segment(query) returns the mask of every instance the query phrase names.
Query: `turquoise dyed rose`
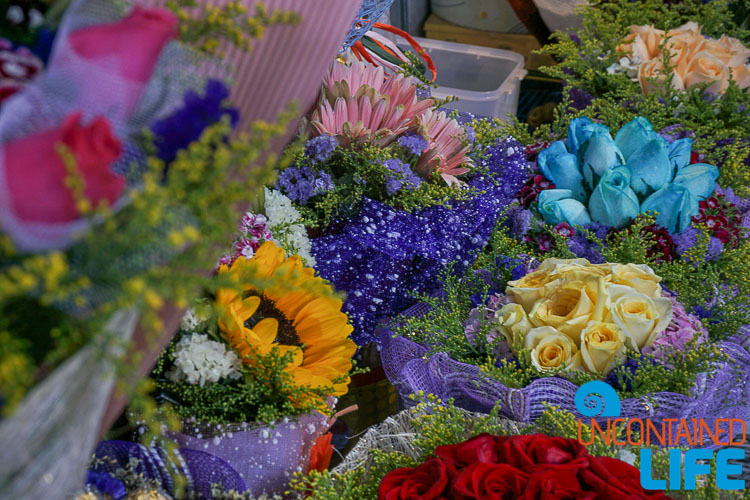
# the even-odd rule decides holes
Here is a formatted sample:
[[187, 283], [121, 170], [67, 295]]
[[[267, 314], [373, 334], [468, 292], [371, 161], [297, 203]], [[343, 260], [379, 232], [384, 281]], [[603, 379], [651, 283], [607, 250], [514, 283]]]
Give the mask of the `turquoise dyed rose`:
[[556, 141], [538, 155], [537, 164], [544, 176], [556, 184], [558, 189], [543, 191], [538, 199], [538, 209], [547, 223], [554, 225], [564, 222], [574, 225], [582, 225], [593, 221], [613, 227], [622, 227], [639, 214], [647, 211], [658, 212], [656, 222], [674, 234], [682, 232], [690, 225], [692, 217], [699, 214], [699, 202], [712, 195], [718, 174], [717, 167], [706, 164], [690, 164], [692, 140], [688, 138], [669, 143], [652, 129], [650, 122], [639, 116], [621, 128], [613, 140], [608, 128], [584, 117], [575, 119], [570, 124], [566, 141]]

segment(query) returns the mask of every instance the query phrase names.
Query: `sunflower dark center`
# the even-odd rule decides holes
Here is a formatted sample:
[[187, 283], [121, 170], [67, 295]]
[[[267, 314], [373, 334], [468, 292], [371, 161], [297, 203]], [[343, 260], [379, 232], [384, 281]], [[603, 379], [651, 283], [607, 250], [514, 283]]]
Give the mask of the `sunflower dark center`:
[[278, 324], [278, 330], [275, 342], [282, 345], [293, 346], [301, 346], [301, 342], [294, 327], [292, 322], [285, 316], [283, 312], [276, 307], [276, 303], [265, 296], [260, 296], [261, 300], [258, 308], [254, 314], [245, 322], [245, 326], [251, 329], [259, 322], [263, 319], [272, 318], [276, 320]]

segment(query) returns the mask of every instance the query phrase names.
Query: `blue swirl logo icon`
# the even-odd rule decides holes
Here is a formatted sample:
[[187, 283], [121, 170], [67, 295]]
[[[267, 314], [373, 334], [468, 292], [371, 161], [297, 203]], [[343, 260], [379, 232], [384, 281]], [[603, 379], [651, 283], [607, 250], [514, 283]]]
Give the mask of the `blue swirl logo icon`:
[[575, 398], [575, 406], [577, 411], [582, 415], [586, 417], [618, 417], [621, 413], [621, 405], [619, 396], [612, 386], [602, 381], [591, 381], [584, 384], [576, 391]]

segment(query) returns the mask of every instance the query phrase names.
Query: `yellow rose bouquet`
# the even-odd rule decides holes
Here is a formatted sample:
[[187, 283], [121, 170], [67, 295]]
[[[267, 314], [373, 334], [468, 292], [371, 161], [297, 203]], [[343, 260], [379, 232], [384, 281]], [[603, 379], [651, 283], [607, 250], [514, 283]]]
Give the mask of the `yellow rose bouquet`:
[[474, 270], [460, 277], [446, 273], [441, 295], [423, 298], [424, 302], [403, 315], [388, 328], [381, 329], [382, 355], [386, 375], [407, 402], [412, 394], [433, 394], [472, 411], [488, 412], [499, 406], [500, 413], [519, 421], [534, 421], [549, 403], [575, 413], [574, 401], [577, 388], [587, 382], [599, 379], [611, 385], [623, 398], [624, 417], [665, 416], [669, 410], [697, 418], [696, 408], [747, 407], [735, 382], [750, 380], [750, 357], [736, 336], [720, 342], [709, 334], [696, 309], [682, 303], [678, 295], [664, 286], [662, 277], [649, 265], [617, 262], [592, 263], [585, 258], [547, 258], [543, 261], [505, 248], [489, 260], [481, 256]]

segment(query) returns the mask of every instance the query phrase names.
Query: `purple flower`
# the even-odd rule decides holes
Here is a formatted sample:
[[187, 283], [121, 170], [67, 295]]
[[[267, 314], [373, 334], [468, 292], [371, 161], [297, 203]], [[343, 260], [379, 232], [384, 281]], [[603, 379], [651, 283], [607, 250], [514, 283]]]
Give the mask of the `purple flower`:
[[643, 354], [653, 354], [656, 359], [661, 359], [673, 349], [679, 351], [684, 351], [688, 343], [697, 335], [699, 344], [708, 340], [708, 334], [699, 319], [686, 311], [683, 305], [673, 297], [670, 297], [673, 305], [673, 313], [672, 320], [665, 330], [657, 335], [653, 345], [650, 347], [644, 347]]
[[563, 222], [554, 227], [554, 231], [558, 234], [566, 238], [572, 238], [576, 233], [576, 229], [566, 222]]
[[510, 233], [518, 238], [525, 236], [530, 229], [533, 216], [531, 211], [525, 209], [519, 205], [513, 205], [506, 213], [507, 219], [507, 223], [510, 229]]
[[114, 499], [119, 499], [125, 497], [127, 494], [127, 490], [123, 481], [114, 477], [107, 473], [88, 469], [87, 474], [86, 485], [98, 492]]
[[413, 154], [418, 156], [421, 155], [428, 146], [428, 142], [421, 136], [417, 134], [413, 133], [408, 133], [399, 138], [398, 144], [406, 149]]
[[409, 190], [418, 188], [422, 181], [420, 177], [412, 171], [409, 165], [397, 159], [388, 159], [383, 161], [383, 165], [389, 169], [393, 174], [386, 179], [386, 189], [389, 197], [404, 188]]
[[476, 139], [476, 133], [472, 126], [466, 125], [465, 124], [464, 128], [467, 139], [469, 144], [475, 143]]
[[327, 134], [323, 134], [310, 140], [306, 143], [304, 155], [314, 162], [326, 162], [338, 145], [336, 138]]
[[276, 186], [280, 190], [293, 201], [297, 202], [301, 205], [305, 205], [311, 197], [322, 194], [333, 189], [334, 185], [330, 175], [325, 172], [315, 171], [307, 167], [292, 166], [283, 170], [279, 175]]
[[220, 121], [223, 116], [229, 116], [232, 126], [236, 125], [239, 115], [235, 108], [225, 106], [224, 102], [229, 96], [229, 90], [220, 80], [208, 80], [203, 97], [189, 90], [183, 97], [184, 104], [170, 115], [152, 124], [151, 130], [154, 135], [154, 144], [157, 149], [157, 156], [166, 163], [172, 162], [175, 158], [178, 151], [186, 148], [191, 143], [199, 139], [205, 128]]

